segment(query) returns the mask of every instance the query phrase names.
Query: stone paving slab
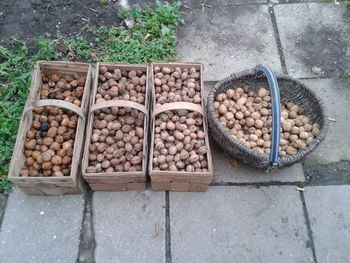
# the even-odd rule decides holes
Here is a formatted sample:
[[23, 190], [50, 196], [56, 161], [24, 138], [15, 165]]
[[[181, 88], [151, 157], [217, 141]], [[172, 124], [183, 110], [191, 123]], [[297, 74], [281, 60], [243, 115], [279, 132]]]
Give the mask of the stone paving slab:
[[277, 170], [267, 174], [262, 170], [255, 169], [241, 163], [238, 163], [238, 167], [233, 167], [230, 162], [231, 162], [233, 158], [231, 158], [222, 151], [221, 149], [214, 141], [211, 136], [210, 140], [213, 157], [214, 174], [213, 179], [213, 183], [251, 183], [272, 182], [270, 181], [279, 182], [298, 182], [305, 181], [303, 170], [301, 164], [297, 164], [286, 168]]
[[212, 6], [210, 7], [203, 7], [203, 10], [207, 8], [211, 8], [224, 5], [237, 5], [252, 4], [256, 3], [261, 4], [267, 3], [267, 0], [208, 0], [204, 1], [192, 0], [186, 0], [182, 2], [187, 8], [196, 9], [196, 8], [202, 10], [202, 8], [201, 4], [204, 3], [207, 5]]
[[323, 101], [330, 117], [335, 119], [337, 122], [329, 122], [329, 129], [326, 138], [316, 150], [307, 157], [305, 163], [308, 164], [317, 164], [315, 163], [325, 164], [342, 160], [350, 160], [350, 141], [348, 138], [348, 131], [350, 131], [350, 118], [349, 114], [350, 104], [350, 89], [348, 88], [349, 82], [348, 84], [329, 79], [317, 79], [313, 80], [303, 80], [303, 82], [315, 92]]
[[204, 63], [204, 80], [219, 80], [235, 72], [254, 67], [256, 65], [262, 63], [272, 67], [275, 71], [281, 71], [281, 67], [271, 19], [267, 5], [225, 5], [216, 5], [211, 8], [199, 9], [183, 9], [184, 25], [179, 28], [178, 35], [178, 60], [189, 61], [199, 61]]
[[321, 3], [309, 3], [307, 4], [299, 4], [277, 5], [274, 8], [281, 41], [286, 62], [288, 73], [295, 77], [315, 77], [311, 70], [315, 66], [320, 68], [326, 76], [338, 77], [345, 72], [350, 70], [349, 42], [350, 40], [350, 24], [344, 21], [344, 15], [346, 11], [346, 6], [342, 5], [336, 6], [331, 4]]
[[148, 190], [144, 192], [95, 192], [93, 196], [93, 216], [96, 245], [95, 256], [96, 263], [139, 262], [165, 262], [165, 197], [164, 192], [153, 192]]
[[308, 187], [306, 188], [304, 193], [314, 239], [317, 261], [320, 263], [328, 262], [335, 263], [342, 263], [349, 262], [350, 254], [350, 209], [350, 185], [342, 186], [330, 186]]
[[78, 255], [80, 231], [82, 221], [84, 204], [83, 195], [53, 196], [49, 197], [43, 196], [28, 196], [23, 193], [16, 187], [9, 197], [0, 234], [0, 262], [13, 263], [30, 263], [34, 262], [38, 263], [57, 262], [76, 262]]
[[210, 188], [208, 192], [202, 193], [170, 193], [170, 208], [171, 240], [172, 259], [174, 263], [179, 262], [266, 262], [312, 262], [312, 252], [308, 245], [308, 237], [299, 192], [292, 186], [251, 188], [231, 186], [225, 187], [218, 186]]

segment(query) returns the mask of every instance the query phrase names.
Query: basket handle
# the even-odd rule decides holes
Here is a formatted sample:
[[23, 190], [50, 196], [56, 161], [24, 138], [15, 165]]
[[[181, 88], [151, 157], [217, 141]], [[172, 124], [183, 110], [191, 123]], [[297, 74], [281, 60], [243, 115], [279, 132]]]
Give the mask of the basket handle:
[[26, 113], [32, 110], [37, 107], [53, 106], [54, 107], [64, 108], [64, 109], [72, 111], [78, 115], [82, 119], [86, 118], [85, 117], [85, 114], [83, 110], [79, 107], [72, 103], [61, 100], [51, 99], [42, 99], [33, 102], [29, 104], [27, 108], [25, 108], [24, 113]]
[[147, 108], [143, 105], [132, 101], [122, 100], [108, 100], [110, 101], [105, 101], [95, 104], [94, 105], [90, 107], [90, 112], [88, 113], [92, 114], [95, 111], [99, 109], [111, 107], [125, 107], [132, 108], [136, 109], [140, 111], [146, 115], [147, 118], [148, 116], [148, 112]]
[[259, 72], [263, 72], [265, 75], [267, 77], [270, 91], [272, 107], [272, 131], [271, 138], [272, 136], [270, 153], [268, 161], [270, 167], [268, 168], [273, 168], [277, 167], [278, 163], [278, 157], [280, 138], [280, 130], [281, 126], [280, 119], [281, 121], [280, 104], [280, 92], [278, 83], [276, 78], [272, 70], [268, 67], [264, 65], [258, 65], [255, 69]]
[[174, 110], [188, 110], [195, 111], [199, 113], [203, 116], [204, 116], [204, 112], [202, 107], [200, 105], [192, 103], [186, 102], [174, 102], [172, 103], [166, 103], [160, 106], [159, 106], [155, 109], [154, 110], [152, 116], [153, 118], [157, 115], [165, 111]]

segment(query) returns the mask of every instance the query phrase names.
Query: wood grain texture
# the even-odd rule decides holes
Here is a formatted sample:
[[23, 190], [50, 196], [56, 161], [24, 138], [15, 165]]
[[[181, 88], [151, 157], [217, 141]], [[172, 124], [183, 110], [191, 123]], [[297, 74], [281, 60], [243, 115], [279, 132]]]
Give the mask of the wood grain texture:
[[[213, 173], [212, 157], [209, 143], [207, 123], [206, 112], [204, 109], [205, 105], [205, 99], [203, 75], [203, 66], [201, 63], [191, 62], [177, 62], [175, 63], [153, 63], [151, 66], [151, 78], [152, 100], [153, 106], [152, 110], [151, 135], [149, 168], [149, 174], [151, 179], [152, 189], [155, 191], [184, 191], [197, 192], [206, 191], [212, 179]], [[204, 172], [160, 171], [153, 170], [153, 151], [154, 141], [155, 119], [156, 115], [164, 111], [182, 108], [175, 105], [176, 103], [166, 103], [156, 109], [153, 107], [156, 104], [155, 99], [154, 72], [154, 67], [178, 67], [185, 68], [195, 67], [194, 68], [200, 71], [201, 95], [202, 102], [201, 105], [184, 102], [178, 102], [183, 108], [181, 109], [193, 110], [199, 112], [203, 115], [203, 128], [205, 135], [205, 142], [208, 149], [207, 155], [208, 167], [208, 172]]]
[[19, 175], [22, 168], [24, 167], [25, 157], [23, 153], [24, 147], [24, 143], [26, 139], [26, 132], [30, 129], [33, 117], [32, 110], [26, 111], [34, 105], [41, 105], [40, 94], [40, 89], [42, 85], [42, 74], [48, 74], [56, 72], [63, 74], [75, 74], [79, 77], [86, 77], [81, 107], [77, 111], [84, 115], [87, 110], [91, 83], [91, 65], [86, 63], [46, 61], [38, 61], [34, 68], [29, 94], [23, 111], [15, 145], [10, 165], [8, 177], [11, 182], [16, 186], [20, 187], [26, 194], [33, 195], [52, 195], [77, 194], [83, 192], [83, 182], [81, 174], [81, 170], [80, 161], [82, 156], [84, 136], [85, 126], [85, 118], [79, 117], [76, 132], [70, 175], [62, 177], [20, 177]]
[[[93, 89], [92, 89], [90, 101], [90, 112], [88, 118], [88, 122], [86, 130], [87, 137], [85, 143], [84, 155], [82, 162], [82, 172], [85, 180], [94, 191], [143, 191], [146, 189], [146, 175], [148, 159], [148, 138], [149, 106], [149, 78], [148, 67], [145, 65], [136, 65], [113, 63], [97, 63], [96, 68], [96, 73], [94, 77]], [[86, 170], [89, 164], [88, 155], [89, 157], [89, 148], [93, 127], [94, 116], [93, 111], [101, 108], [100, 104], [104, 107], [119, 106], [134, 108], [144, 113], [146, 117], [144, 123], [144, 139], [142, 165], [142, 171], [134, 172], [119, 172], [87, 173]], [[139, 104], [131, 101], [123, 100], [114, 100], [96, 104], [95, 101], [98, 85], [98, 80], [99, 74], [98, 70], [100, 66], [104, 66], [109, 70], [113, 70], [117, 68], [128, 71], [133, 70], [140, 70], [146, 73], [146, 94], [145, 105]]]

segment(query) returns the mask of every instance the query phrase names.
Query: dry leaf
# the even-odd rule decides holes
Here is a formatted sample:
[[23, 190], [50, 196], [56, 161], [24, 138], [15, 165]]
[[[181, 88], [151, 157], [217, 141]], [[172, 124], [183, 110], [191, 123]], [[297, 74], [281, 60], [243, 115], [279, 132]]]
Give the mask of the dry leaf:
[[233, 158], [230, 162], [230, 165], [235, 168], [239, 167], [238, 166], [238, 160], [234, 159]]

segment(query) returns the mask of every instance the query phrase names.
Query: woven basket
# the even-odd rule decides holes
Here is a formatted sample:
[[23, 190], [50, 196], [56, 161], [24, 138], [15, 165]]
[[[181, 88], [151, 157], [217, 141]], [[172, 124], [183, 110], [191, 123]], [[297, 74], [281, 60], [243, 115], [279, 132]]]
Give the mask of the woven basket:
[[269, 156], [253, 150], [240, 143], [238, 139], [232, 137], [227, 128], [222, 126], [219, 121], [214, 108], [214, 101], [217, 94], [225, 92], [228, 89], [235, 89], [239, 87], [252, 91], [257, 91], [262, 87], [269, 88], [269, 82], [259, 66], [258, 67], [240, 72], [232, 75], [218, 82], [213, 89], [210, 90], [207, 100], [207, 113], [209, 129], [212, 134], [214, 139], [226, 153], [242, 162], [254, 167], [264, 169], [268, 172], [272, 168], [278, 168], [287, 167], [299, 162], [308, 154], [315, 150], [320, 143], [325, 138], [328, 127], [328, 121], [322, 101], [309, 89], [300, 81], [284, 75], [275, 75], [279, 86], [280, 96], [295, 104], [304, 108], [305, 114], [320, 125], [320, 133], [306, 149], [299, 150], [297, 154], [290, 156], [283, 156], [278, 158], [273, 166], [269, 161]]

